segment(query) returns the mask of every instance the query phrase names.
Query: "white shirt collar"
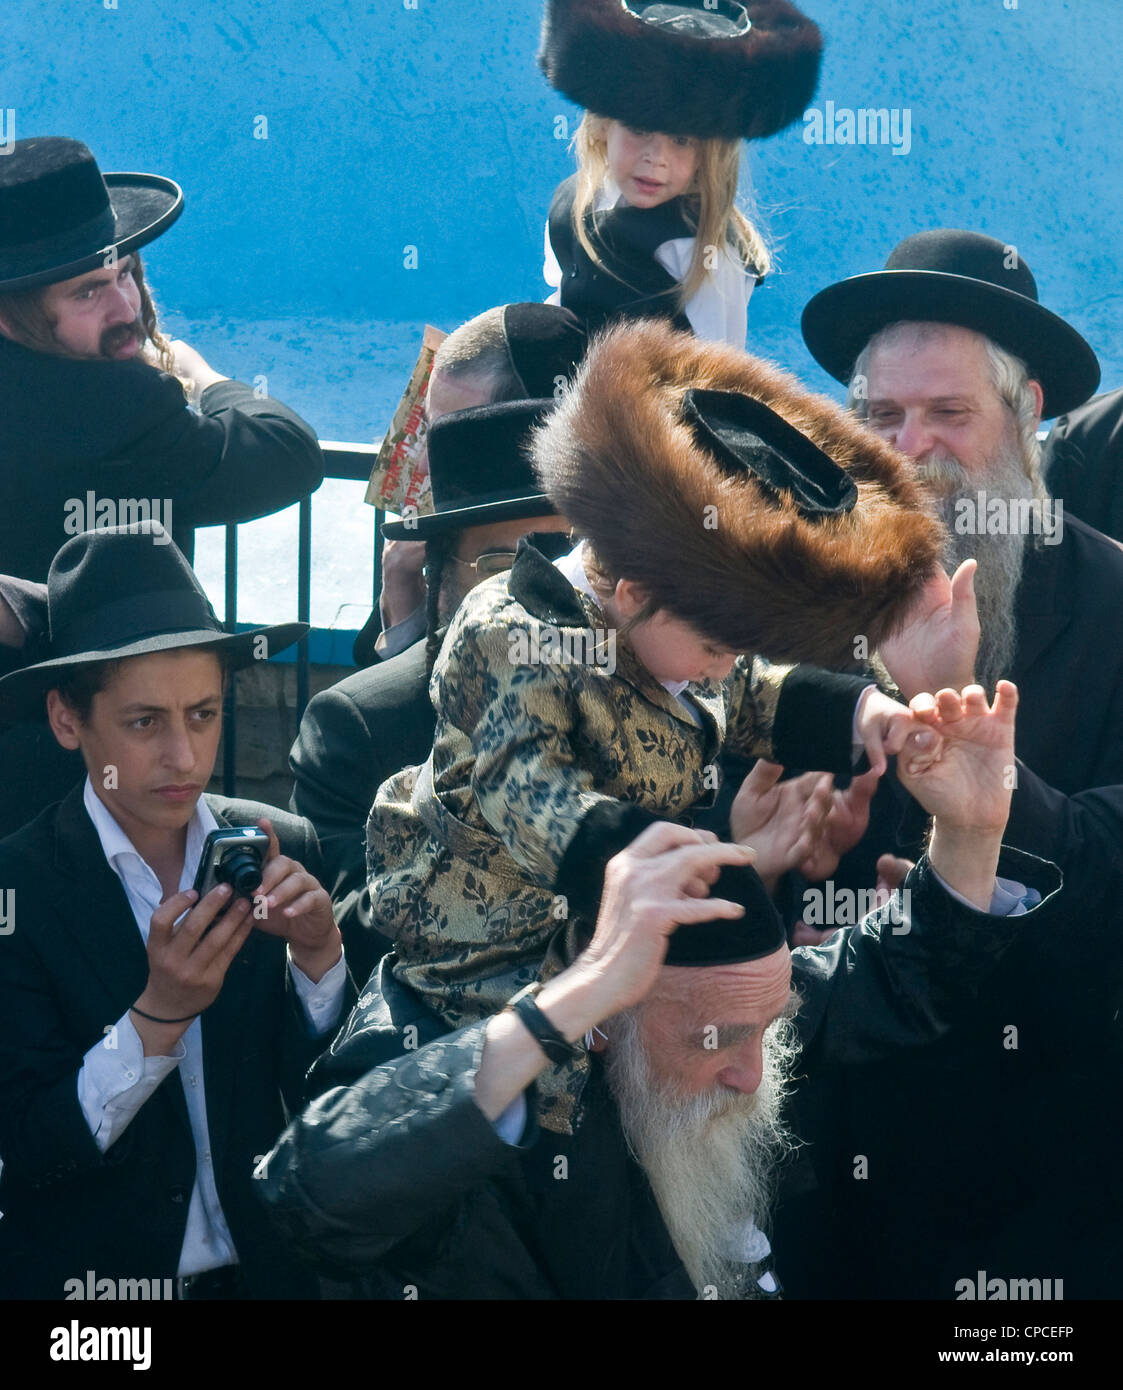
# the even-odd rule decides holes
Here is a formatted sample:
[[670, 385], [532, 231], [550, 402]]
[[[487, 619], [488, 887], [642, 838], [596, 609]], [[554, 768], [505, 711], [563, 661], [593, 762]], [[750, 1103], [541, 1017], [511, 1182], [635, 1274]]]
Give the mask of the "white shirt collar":
[[[572, 551], [556, 560], [554, 564], [575, 589], [585, 594], [600, 606], [599, 600], [589, 580], [583, 564], [583, 540]], [[685, 680], [658, 682], [677, 700], [691, 683]]]
[[[134, 846], [128, 836], [93, 788], [91, 779], [87, 776], [83, 793], [84, 805], [92, 821], [107, 861], [120, 878], [127, 869], [136, 870], [142, 866], [156, 880], [156, 875]], [[205, 798], [201, 794], [188, 824], [184, 868], [180, 884], [193, 882], [206, 836], [218, 823]]]
[[616, 206], [622, 196], [619, 186], [610, 176], [606, 176], [596, 198], [596, 207], [598, 211]]

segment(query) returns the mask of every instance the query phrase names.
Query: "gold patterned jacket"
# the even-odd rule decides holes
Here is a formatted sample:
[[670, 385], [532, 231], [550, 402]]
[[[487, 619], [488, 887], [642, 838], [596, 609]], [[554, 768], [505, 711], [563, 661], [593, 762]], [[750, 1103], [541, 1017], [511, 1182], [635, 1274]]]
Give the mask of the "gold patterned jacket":
[[401, 772], [380, 786], [367, 823], [367, 851], [373, 926], [395, 942], [394, 976], [414, 989], [453, 1028], [499, 1012], [520, 989], [538, 979], [549, 944], [575, 913], [596, 909], [602, 862], [654, 819], [680, 820], [715, 796], [719, 752], [724, 742], [795, 768], [849, 771], [854, 704], [869, 680], [741, 657], [725, 683], [695, 683], [683, 692], [690, 709], [655, 680], [614, 632], [593, 600], [575, 590], [550, 562], [524, 543], [511, 570], [473, 588], [456, 613], [435, 664], [429, 691], [438, 716], [429, 762]]

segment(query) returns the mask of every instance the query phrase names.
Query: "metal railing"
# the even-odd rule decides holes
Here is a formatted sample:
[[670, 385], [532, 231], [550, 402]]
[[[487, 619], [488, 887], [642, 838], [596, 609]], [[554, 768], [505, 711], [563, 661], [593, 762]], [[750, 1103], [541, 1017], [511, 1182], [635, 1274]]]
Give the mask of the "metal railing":
[[[330, 441], [320, 441], [325, 462], [324, 477], [367, 482], [380, 446]], [[297, 590], [297, 621], [309, 622], [311, 609], [311, 563], [312, 511], [311, 496], [306, 496], [298, 502]], [[223, 716], [223, 795], [236, 796], [237, 719], [235, 681], [230, 680], [226, 693]], [[238, 556], [237, 523], [225, 526], [225, 628], [232, 633], [237, 629]], [[295, 649], [298, 725], [309, 700], [310, 661], [307, 636], [300, 640]], [[372, 605], [376, 604], [381, 586], [381, 565], [383, 546], [381, 527], [386, 515], [382, 510], [374, 510]]]

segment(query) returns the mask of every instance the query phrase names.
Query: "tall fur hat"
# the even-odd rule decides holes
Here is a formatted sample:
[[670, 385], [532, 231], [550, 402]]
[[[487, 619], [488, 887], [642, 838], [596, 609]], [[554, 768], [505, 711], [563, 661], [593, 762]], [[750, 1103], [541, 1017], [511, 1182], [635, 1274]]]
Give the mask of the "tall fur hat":
[[[782, 371], [727, 345], [703, 342], [654, 320], [619, 325], [596, 340], [569, 392], [533, 437], [532, 457], [544, 489], [557, 509], [587, 538], [608, 574], [640, 583], [655, 601], [721, 646], [781, 661], [807, 661], [832, 666], [854, 665], [858, 635], [866, 636], [869, 652], [896, 627], [939, 562], [944, 534], [906, 460], [831, 401], [809, 393]], [[687, 416], [691, 400], [706, 391], [727, 392], [759, 402], [781, 419], [774, 434], [787, 458], [788, 426], [800, 432], [791, 438], [835, 476], [834, 504], [816, 513], [787, 491], [775, 491], [749, 468], [730, 466]]]
[[538, 63], [552, 86], [592, 112], [647, 130], [728, 140], [764, 138], [799, 119], [816, 91], [822, 39], [818, 27], [786, 0], [718, 0], [710, 7], [701, 0], [655, 3], [650, 0], [547, 0]]

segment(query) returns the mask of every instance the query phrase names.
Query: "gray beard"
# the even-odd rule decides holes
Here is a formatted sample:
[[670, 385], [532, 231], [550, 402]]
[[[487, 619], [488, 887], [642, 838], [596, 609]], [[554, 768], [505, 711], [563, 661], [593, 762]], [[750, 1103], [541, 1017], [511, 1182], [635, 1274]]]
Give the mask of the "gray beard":
[[751, 1097], [722, 1089], [698, 1095], [678, 1095], [656, 1075], [638, 1026], [642, 1006], [619, 1015], [603, 1026], [611, 1042], [606, 1058], [606, 1073], [629, 1148], [646, 1173], [673, 1244], [700, 1295], [712, 1287], [721, 1299], [741, 1296], [746, 1261], [735, 1257], [737, 1238], [750, 1220], [762, 1229], [767, 1223], [777, 1162], [794, 1144], [780, 1117], [783, 1099], [797, 1051], [794, 1029], [786, 1019], [773, 1024], [764, 1039], [764, 1073], [760, 1087]]
[[1012, 445], [991, 461], [985, 473], [969, 473], [952, 456], [938, 452], [914, 464], [917, 474], [935, 498], [938, 515], [948, 529], [949, 540], [943, 556], [943, 564], [950, 574], [968, 557], [977, 560], [975, 586], [981, 632], [975, 679], [993, 696], [996, 680], [1010, 677], [1016, 646], [1016, 596], [1022, 572], [1027, 538], [1025, 534], [963, 534], [956, 532], [957, 504], [963, 498], [975, 503], [980, 490], [1005, 499], [1032, 499], [1036, 493]]

